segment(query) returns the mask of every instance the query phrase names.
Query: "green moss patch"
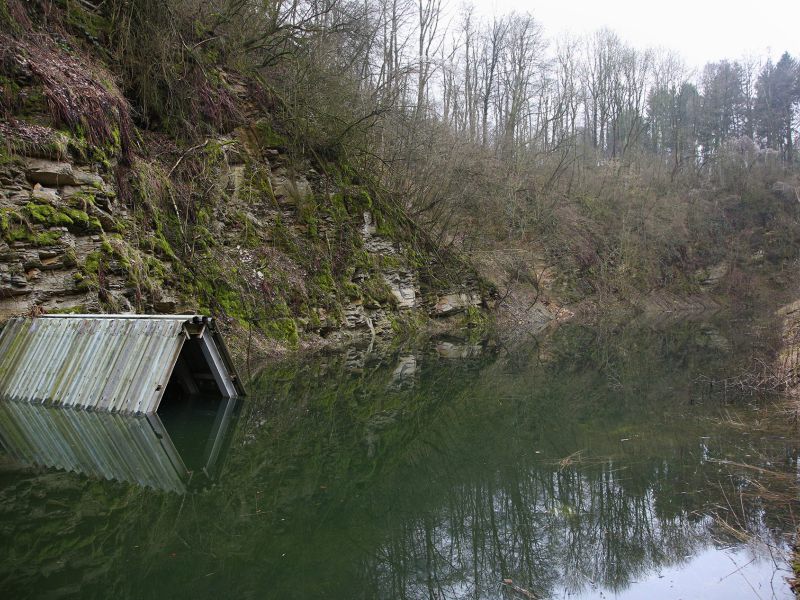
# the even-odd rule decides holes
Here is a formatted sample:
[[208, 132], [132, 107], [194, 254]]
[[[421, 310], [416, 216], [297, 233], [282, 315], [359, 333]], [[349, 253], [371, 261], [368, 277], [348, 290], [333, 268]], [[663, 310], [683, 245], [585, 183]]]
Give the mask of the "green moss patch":
[[66, 226], [73, 225], [74, 221], [67, 215], [50, 205], [29, 203], [25, 205], [25, 212], [33, 222], [51, 227], [56, 226]]
[[293, 318], [287, 318], [276, 319], [267, 323], [264, 329], [266, 334], [270, 337], [278, 341], [286, 343], [291, 347], [296, 347], [299, 342], [299, 335], [296, 323]]
[[86, 306], [81, 304], [76, 306], [59, 308], [48, 309], [47, 312], [49, 314], [83, 314], [87, 312]]
[[58, 244], [63, 234], [61, 230], [51, 231], [35, 231], [28, 219], [26, 209], [21, 212], [7, 207], [0, 210], [0, 233], [5, 241], [9, 243], [18, 242], [26, 242], [36, 246], [50, 246]]
[[84, 233], [101, 233], [102, 227], [98, 219], [90, 216], [84, 211], [79, 209], [67, 207], [57, 207], [47, 204], [40, 204], [29, 202], [24, 206], [24, 211], [29, 218], [34, 223], [50, 227], [64, 227]]
[[253, 130], [256, 136], [256, 140], [262, 149], [271, 148], [284, 148], [288, 146], [288, 141], [285, 136], [275, 131], [271, 123], [267, 119], [262, 119], [253, 125]]

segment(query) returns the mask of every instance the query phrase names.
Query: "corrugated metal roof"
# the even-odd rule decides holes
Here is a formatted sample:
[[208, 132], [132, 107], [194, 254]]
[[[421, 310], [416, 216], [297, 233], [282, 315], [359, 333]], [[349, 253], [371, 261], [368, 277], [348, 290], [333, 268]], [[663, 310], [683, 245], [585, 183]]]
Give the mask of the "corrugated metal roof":
[[66, 315], [12, 319], [0, 334], [0, 398], [5, 399], [106, 411], [150, 414], [156, 412], [185, 340], [193, 337], [201, 342], [203, 353], [223, 395], [233, 397], [244, 393], [223, 343], [210, 326], [210, 319], [192, 315]]
[[182, 493], [186, 490], [188, 471], [157, 415], [139, 416], [101, 413], [12, 402], [0, 402], [0, 441], [8, 453], [23, 464], [59, 469], [104, 479], [130, 482], [160, 490]]

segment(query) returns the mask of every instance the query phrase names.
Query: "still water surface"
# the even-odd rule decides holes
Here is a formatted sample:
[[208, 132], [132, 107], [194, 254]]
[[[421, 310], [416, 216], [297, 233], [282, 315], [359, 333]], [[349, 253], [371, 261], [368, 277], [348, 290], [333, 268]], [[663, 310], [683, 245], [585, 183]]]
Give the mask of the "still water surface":
[[68, 413], [16, 405], [0, 412], [0, 597], [7, 598], [621, 598], [792, 598], [785, 579], [791, 507], [773, 496], [775, 491], [791, 491], [797, 471], [797, 441], [765, 418], [770, 404], [723, 382], [752, 361], [769, 335], [747, 336], [737, 324], [682, 323], [665, 326], [629, 326], [624, 329], [568, 325], [514, 350], [453, 339], [381, 353], [360, 349], [267, 367], [249, 386], [250, 395], [238, 407], [211, 402], [165, 406], [157, 420]]

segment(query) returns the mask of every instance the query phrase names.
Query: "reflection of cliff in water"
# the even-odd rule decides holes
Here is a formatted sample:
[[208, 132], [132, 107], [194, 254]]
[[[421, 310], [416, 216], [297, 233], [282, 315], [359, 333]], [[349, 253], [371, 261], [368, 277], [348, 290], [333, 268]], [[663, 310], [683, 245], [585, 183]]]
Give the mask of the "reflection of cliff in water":
[[[759, 484], [773, 485], [762, 472], [730, 464], [742, 461], [791, 474], [797, 467], [794, 441], [764, 434], [753, 428], [752, 408], [740, 403], [726, 404], [698, 378], [719, 379], [740, 366], [736, 334], [716, 328], [731, 343], [727, 352], [709, 352], [709, 329], [688, 323], [660, 330], [616, 330], [568, 326], [511, 354], [489, 346], [460, 351], [432, 346], [380, 354], [365, 350], [270, 366], [252, 384], [217, 483], [184, 497], [110, 487], [103, 482], [79, 483], [64, 474], [16, 474], [0, 501], [10, 540], [17, 534], [49, 541], [27, 553], [0, 545], [0, 579], [10, 591], [34, 589], [39, 596], [65, 590], [64, 581], [82, 581], [82, 597], [116, 597], [417, 598], [498, 598], [505, 577], [542, 597], [597, 588], [622, 591], [662, 569], [687, 564], [699, 553], [759, 551], [741, 540], [753, 535], [780, 547], [788, 519], [756, 493]], [[52, 497], [66, 487], [81, 506], [102, 495], [110, 507], [100, 520], [81, 514], [75, 527], [52, 535], [50, 519], [31, 520], [43, 489]], [[92, 535], [95, 563], [80, 553], [80, 540]], [[758, 560], [752, 564], [771, 572], [772, 564]], [[742, 588], [731, 576], [721, 584]], [[726, 414], [737, 427], [719, 420]]]
[[[486, 351], [463, 362], [446, 359], [436, 347], [414, 355], [414, 388], [398, 386], [395, 378], [410, 362], [406, 352], [365, 367], [355, 374], [339, 369], [334, 358], [302, 366], [299, 374], [283, 372], [276, 383], [266, 374], [254, 396], [270, 400], [253, 404], [250, 414], [263, 414], [251, 434], [254, 448], [235, 459], [278, 453], [282, 456], [256, 475], [263, 489], [280, 480], [285, 490], [306, 490], [304, 505], [337, 506], [338, 526], [358, 540], [358, 571], [322, 533], [302, 544], [287, 531], [283, 541], [298, 551], [289, 555], [298, 573], [313, 571], [333, 597], [347, 597], [347, 589], [369, 590], [364, 597], [496, 597], [501, 579], [511, 578], [543, 597], [565, 589], [573, 593], [598, 585], [618, 592], [652, 571], [684, 563], [704, 549], [743, 545], [728, 525], [782, 548], [780, 517], [757, 495], [758, 473], [718, 461], [758, 462], [789, 473], [796, 465], [795, 447], [790, 440], [764, 438], [720, 421], [721, 414], [746, 419], [749, 409], [711, 393], [705, 381], [724, 377], [749, 359], [736, 354], [734, 341], [722, 352], [708, 352], [722, 333], [715, 327], [683, 323], [666, 329], [607, 332], [595, 328], [566, 327], [547, 339], [506, 355]], [[279, 502], [272, 509], [290, 515], [299, 531], [311, 530], [316, 515]], [[278, 570], [277, 588], [287, 591], [298, 585], [291, 573]], [[299, 548], [324, 548], [328, 544], [332, 560], [312, 566], [323, 552], [308, 554]], [[303, 459], [307, 446], [316, 448], [313, 465]], [[313, 390], [320, 377], [328, 383]]]

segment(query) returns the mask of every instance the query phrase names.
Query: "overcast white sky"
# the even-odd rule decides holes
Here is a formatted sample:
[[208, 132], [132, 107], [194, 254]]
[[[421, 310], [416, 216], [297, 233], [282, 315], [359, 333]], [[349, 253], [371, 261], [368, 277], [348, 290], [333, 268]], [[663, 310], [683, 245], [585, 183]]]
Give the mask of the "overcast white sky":
[[549, 39], [554, 39], [560, 33], [566, 31], [577, 34], [595, 31], [605, 26], [617, 32], [623, 40], [639, 48], [662, 47], [675, 49], [683, 56], [689, 67], [698, 67], [708, 62], [724, 58], [735, 59], [745, 55], [770, 56], [776, 61], [787, 49], [795, 58], [800, 57], [800, 0], [765, 0], [744, 2], [740, 0], [671, 0], [653, 1], [639, 0], [473, 0], [479, 13], [487, 15], [508, 13], [512, 11], [532, 13], [542, 24]]

